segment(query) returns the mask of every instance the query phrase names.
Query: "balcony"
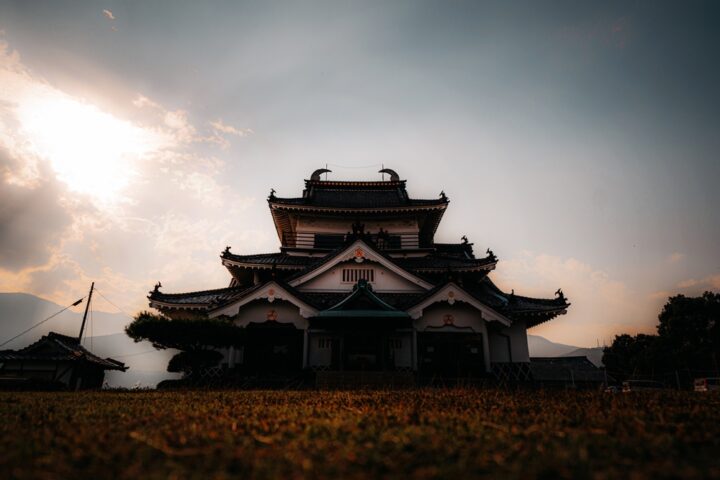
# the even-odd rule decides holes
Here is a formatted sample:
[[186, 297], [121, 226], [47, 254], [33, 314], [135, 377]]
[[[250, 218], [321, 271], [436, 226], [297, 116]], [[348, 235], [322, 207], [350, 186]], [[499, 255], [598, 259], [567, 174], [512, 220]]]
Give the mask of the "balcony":
[[[339, 234], [320, 232], [295, 232], [283, 234], [282, 246], [286, 248], [326, 250], [332, 250], [342, 246], [351, 239], [358, 236], [351, 234]], [[417, 233], [387, 234], [389, 233], [379, 234], [364, 233], [362, 238], [372, 241], [380, 250], [394, 250], [419, 249], [419, 238]]]

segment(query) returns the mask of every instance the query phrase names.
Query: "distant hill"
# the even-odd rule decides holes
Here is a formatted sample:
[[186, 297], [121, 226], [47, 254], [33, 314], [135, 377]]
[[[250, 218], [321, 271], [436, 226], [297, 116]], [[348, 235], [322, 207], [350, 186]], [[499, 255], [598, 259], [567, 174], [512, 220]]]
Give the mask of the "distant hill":
[[580, 347], [552, 342], [540, 336], [532, 335], [528, 335], [528, 344], [529, 352], [531, 357], [553, 357], [564, 356], [570, 352], [578, 350]]
[[[177, 376], [166, 372], [167, 364], [174, 351], [156, 351], [149, 342], [136, 343], [124, 333], [124, 327], [133, 320], [122, 313], [113, 313], [93, 311], [91, 320], [86, 327], [86, 332], [89, 336], [84, 339], [83, 345], [97, 355], [104, 357], [110, 357], [123, 362], [130, 368], [127, 372], [113, 372], [107, 375], [106, 380], [110, 386], [130, 388], [140, 382], [141, 386], [153, 386], [160, 380]], [[6, 340], [64, 308], [65, 307], [29, 294], [21, 293], [0, 293], [0, 344]], [[18, 349], [28, 345], [51, 331], [73, 336], [78, 335], [85, 303], [66, 311], [4, 346], [0, 349]]]
[[[38, 322], [61, 310], [65, 307], [32, 295], [23, 293], [0, 293], [0, 343]], [[75, 336], [79, 334], [85, 302], [58, 315], [27, 334], [1, 348], [18, 348], [27, 344], [29, 339], [36, 339], [50, 331]], [[112, 313], [97, 311], [92, 311], [92, 322], [87, 325], [87, 333], [97, 336], [123, 332], [126, 325], [133, 320], [123, 313]]]

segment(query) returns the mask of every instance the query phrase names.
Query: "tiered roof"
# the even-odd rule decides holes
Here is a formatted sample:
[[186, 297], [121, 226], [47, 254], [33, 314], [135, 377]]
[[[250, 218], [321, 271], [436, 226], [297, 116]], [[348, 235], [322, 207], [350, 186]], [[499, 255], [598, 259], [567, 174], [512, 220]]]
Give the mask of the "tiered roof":
[[[467, 254], [465, 244], [457, 244], [458, 250], [462, 249], [463, 255], [447, 253], [449, 244], [444, 244], [442, 248], [421, 257], [394, 258], [387, 256], [393, 262], [404, 269], [418, 273], [441, 272], [451, 269], [457, 271], [489, 271], [495, 268], [498, 259], [490, 252], [485, 258], [476, 258], [471, 254]], [[353, 237], [341, 247], [329, 252], [324, 257], [289, 255], [283, 252], [265, 254], [239, 255], [234, 254], [227, 250], [220, 254], [226, 267], [255, 268], [273, 268], [290, 271], [301, 272], [330, 260], [339, 252], [343, 251], [347, 245], [357, 237]]]
[[[476, 258], [471, 244], [464, 236], [462, 242], [454, 244], [434, 243], [434, 233], [448, 203], [447, 197], [442, 192], [439, 199], [410, 199], [403, 181], [393, 170], [380, 171], [391, 176], [389, 181], [354, 182], [321, 180], [321, 175], [329, 170], [317, 170], [306, 182], [302, 197], [292, 198], [278, 198], [272, 192], [268, 200], [278, 233], [282, 240], [287, 233], [293, 234], [292, 216], [299, 211], [307, 212], [314, 216], [332, 215], [352, 221], [363, 215], [374, 216], [393, 215], [417, 209], [423, 210], [415, 216], [420, 223], [421, 245], [409, 254], [403, 250], [383, 250], [373, 241], [374, 237], [360, 229], [344, 236], [343, 244], [332, 250], [317, 249], [307, 252], [289, 252], [284, 247], [280, 252], [248, 255], [238, 255], [230, 252], [230, 246], [221, 253], [222, 262], [235, 278], [228, 288], [178, 294], [165, 294], [156, 289], [150, 295], [151, 306], [162, 309], [177, 309], [196, 310], [208, 315], [234, 302], [250, 298], [251, 293], [273, 281], [319, 313], [335, 311], [360, 293], [325, 292], [300, 292], [290, 285], [300, 286], [304, 280], [319, 272], [335, 259], [346, 253], [354, 243], [360, 241], [375, 254], [374, 260], [426, 289], [425, 293], [400, 293], [364, 292], [365, 296], [403, 313], [412, 309], [451, 283], [466, 293], [468, 301], [477, 302], [492, 310], [492, 315], [524, 320], [529, 328], [566, 312], [569, 304], [559, 289], [554, 299], [539, 299], [502, 292], [486, 275], [497, 265], [497, 257], [488, 249], [485, 258]], [[249, 278], [256, 284], [249, 287]]]
[[400, 216], [415, 215], [421, 224], [419, 237], [423, 246], [432, 243], [434, 235], [449, 201], [443, 192], [438, 199], [412, 199], [406, 189], [406, 180], [400, 180], [396, 173], [388, 169], [381, 171], [390, 174], [390, 181], [349, 181], [321, 180], [319, 172], [331, 172], [324, 169], [313, 173], [310, 180], [306, 180], [302, 197], [294, 197], [284, 198], [275, 196], [274, 189], [270, 194], [268, 202], [279, 237], [284, 246], [285, 239], [293, 235], [294, 230], [292, 216], [301, 213], [311, 213], [315, 216], [327, 216], [350, 215], [354, 218], [362, 218], [368, 216]]
[[[528, 328], [544, 322], [560, 314], [565, 313], [570, 304], [562, 294], [553, 299], [539, 299], [504, 293], [495, 285], [486, 277], [477, 283], [464, 283], [458, 287], [480, 302], [509, 318], [525, 320]], [[191, 306], [208, 314], [246, 296], [264, 286], [264, 283], [250, 287], [218, 289], [213, 291], [190, 292], [183, 294], [165, 294], [156, 290], [150, 293], [151, 306], [183, 309]], [[357, 294], [357, 290], [350, 292], [303, 292], [293, 288], [280, 280], [272, 280], [281, 285], [299, 299], [321, 312], [335, 309]], [[446, 286], [452, 281], [447, 281], [424, 293], [386, 293], [373, 291], [372, 295], [394, 310], [405, 311], [410, 309]]]

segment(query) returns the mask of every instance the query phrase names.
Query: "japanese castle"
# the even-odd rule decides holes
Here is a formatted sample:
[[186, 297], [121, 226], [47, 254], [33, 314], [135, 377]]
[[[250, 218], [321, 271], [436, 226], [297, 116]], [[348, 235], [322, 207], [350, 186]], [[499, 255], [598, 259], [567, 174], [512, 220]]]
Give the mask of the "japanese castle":
[[443, 193], [436, 199], [414, 199], [409, 196], [405, 181], [389, 168], [380, 171], [390, 179], [379, 181], [336, 181], [321, 178], [331, 170], [323, 169], [313, 172], [300, 197], [279, 198], [273, 190], [267, 200], [281, 246], [279, 252], [247, 255], [235, 254], [228, 246], [220, 255], [221, 262], [231, 275], [229, 287], [188, 293], [164, 293], [157, 287], [149, 294], [150, 306], [170, 318], [230, 318], [237, 326], [246, 328], [245, 344], [222, 349], [222, 367], [258, 376], [314, 374], [320, 376], [357, 373], [406, 375], [415, 378], [484, 378], [501, 368], [529, 364], [527, 329], [566, 313], [569, 304], [560, 289], [549, 299], [532, 298], [502, 291], [489, 279], [499, 260], [489, 249], [478, 257], [466, 236], [458, 243], [436, 243], [434, 238], [450, 199]]

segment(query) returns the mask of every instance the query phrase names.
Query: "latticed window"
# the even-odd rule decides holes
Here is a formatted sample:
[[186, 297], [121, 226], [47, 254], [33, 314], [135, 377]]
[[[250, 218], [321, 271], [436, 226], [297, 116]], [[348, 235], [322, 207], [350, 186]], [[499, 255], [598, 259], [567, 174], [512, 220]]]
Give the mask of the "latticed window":
[[350, 269], [343, 269], [342, 274], [342, 283], [356, 283], [361, 280], [364, 280], [368, 282], [374, 282], [374, 270], [371, 268], [354, 268]]
[[318, 348], [321, 349], [330, 349], [331, 347], [332, 342], [330, 338], [319, 338], [318, 341]]
[[402, 349], [402, 339], [392, 338], [390, 339], [389, 340], [389, 348], [392, 349]]

